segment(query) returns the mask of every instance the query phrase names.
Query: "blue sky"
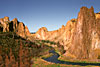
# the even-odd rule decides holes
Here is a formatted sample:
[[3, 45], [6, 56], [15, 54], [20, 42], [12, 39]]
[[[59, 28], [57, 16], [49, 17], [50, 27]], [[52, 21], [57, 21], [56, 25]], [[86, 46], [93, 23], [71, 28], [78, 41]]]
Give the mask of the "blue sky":
[[6, 16], [10, 17], [10, 21], [11, 20], [15, 18], [16, 18], [21, 22], [22, 22], [26, 25], [27, 25], [31, 33], [32, 32], [36, 32], [39, 28], [44, 27], [48, 27], [46, 28], [50, 31], [58, 29], [63, 25], [66, 25], [67, 21], [73, 18], [77, 18], [78, 12], [79, 12], [81, 7], [84, 6], [88, 7], [89, 9], [92, 5], [94, 7], [94, 11], [97, 12], [99, 12], [100, 10], [100, 0], [0, 0], [0, 18], [4, 18], [2, 17]]

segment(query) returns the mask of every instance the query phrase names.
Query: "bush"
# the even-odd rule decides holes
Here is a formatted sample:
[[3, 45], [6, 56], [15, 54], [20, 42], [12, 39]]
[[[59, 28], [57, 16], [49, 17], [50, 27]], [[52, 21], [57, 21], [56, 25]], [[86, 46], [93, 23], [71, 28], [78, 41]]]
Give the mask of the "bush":
[[99, 55], [97, 59], [100, 59], [100, 55]]

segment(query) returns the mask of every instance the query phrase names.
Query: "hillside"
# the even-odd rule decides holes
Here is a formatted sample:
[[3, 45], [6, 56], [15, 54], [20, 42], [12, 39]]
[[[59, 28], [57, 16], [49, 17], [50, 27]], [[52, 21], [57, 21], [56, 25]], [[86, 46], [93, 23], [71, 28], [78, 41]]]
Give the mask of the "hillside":
[[32, 65], [33, 63], [34, 65], [34, 60], [31, 59], [37, 57], [41, 57], [41, 56], [49, 53], [49, 50], [51, 50], [54, 48], [45, 45], [44, 46], [42, 42], [42, 45], [38, 44], [38, 42], [32, 42], [21, 37], [12, 32], [6, 32], [8, 33], [4, 32], [6, 33], [0, 32], [0, 67], [31, 67]]

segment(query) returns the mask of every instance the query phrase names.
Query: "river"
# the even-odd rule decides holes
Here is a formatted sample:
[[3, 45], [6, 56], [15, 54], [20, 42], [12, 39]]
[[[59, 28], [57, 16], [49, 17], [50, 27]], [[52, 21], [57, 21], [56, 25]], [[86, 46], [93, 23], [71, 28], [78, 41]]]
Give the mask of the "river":
[[77, 62], [65, 61], [58, 60], [58, 58], [60, 55], [59, 54], [54, 51], [56, 50], [50, 50], [49, 52], [54, 54], [50, 57], [44, 59], [44, 60], [49, 62], [62, 64], [73, 65], [77, 65], [84, 66], [91, 65], [96, 66], [100, 66], [100, 63], [85, 63]]

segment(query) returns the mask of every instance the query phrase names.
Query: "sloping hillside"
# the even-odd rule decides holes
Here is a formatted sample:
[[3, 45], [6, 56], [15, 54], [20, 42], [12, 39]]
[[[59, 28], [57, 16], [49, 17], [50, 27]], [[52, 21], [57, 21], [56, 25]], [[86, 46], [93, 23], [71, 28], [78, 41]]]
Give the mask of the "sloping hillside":
[[43, 45], [37, 45], [37, 42], [30, 42], [30, 41], [23, 38], [22, 38], [14, 33], [12, 32], [7, 32], [5, 33], [1, 32], [0, 35], [0, 67], [20, 67], [18, 66], [23, 67], [27, 67], [25, 66], [29, 67], [33, 64], [34, 60], [31, 59], [34, 57], [39, 57], [45, 54], [47, 54], [50, 52], [48, 51], [54, 48], [52, 48], [47, 46], [42, 44]]

